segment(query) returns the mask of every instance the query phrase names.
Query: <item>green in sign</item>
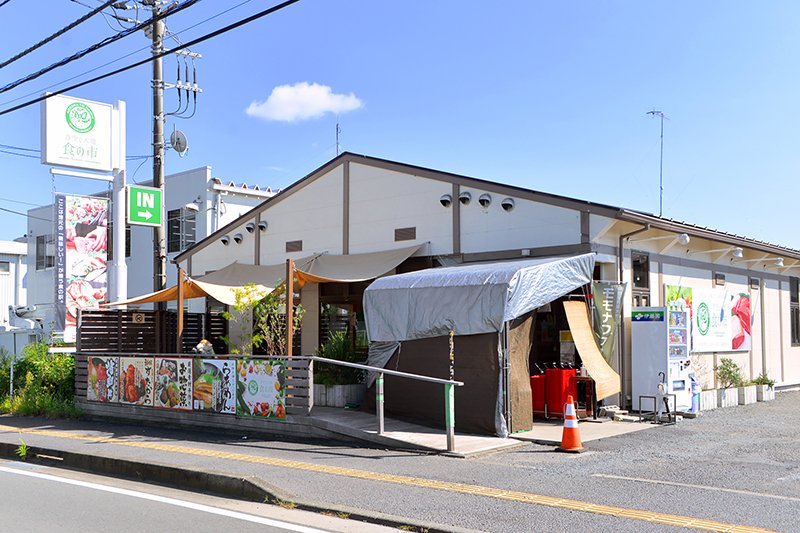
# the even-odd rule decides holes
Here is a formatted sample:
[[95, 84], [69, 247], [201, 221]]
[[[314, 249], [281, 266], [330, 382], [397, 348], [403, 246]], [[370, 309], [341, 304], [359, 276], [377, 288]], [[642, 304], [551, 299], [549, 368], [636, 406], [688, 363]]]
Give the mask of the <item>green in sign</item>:
[[162, 222], [162, 191], [158, 188], [135, 186], [127, 186], [127, 196], [128, 200], [127, 205], [127, 223], [134, 225], [160, 226]]

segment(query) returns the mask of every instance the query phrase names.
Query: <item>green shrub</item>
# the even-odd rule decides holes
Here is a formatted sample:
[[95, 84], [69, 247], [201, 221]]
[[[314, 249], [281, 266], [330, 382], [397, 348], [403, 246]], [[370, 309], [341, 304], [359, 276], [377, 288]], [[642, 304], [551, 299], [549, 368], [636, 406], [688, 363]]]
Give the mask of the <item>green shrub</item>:
[[[318, 384], [329, 385], [362, 383], [364, 377], [364, 371], [357, 369], [338, 365], [322, 363], [314, 363], [314, 382]], [[317, 352], [316, 356], [352, 363], [361, 363], [360, 358], [354, 348], [351, 338], [343, 331], [338, 331], [331, 334], [328, 340]]]
[[769, 378], [766, 372], [764, 372], [754, 379], [752, 380], [752, 384], [757, 385], [766, 385], [773, 389], [776, 382], [773, 379]]
[[719, 365], [715, 367], [715, 369], [720, 388], [727, 388], [743, 386], [744, 382], [740, 369], [732, 359], [724, 357], [720, 359]]

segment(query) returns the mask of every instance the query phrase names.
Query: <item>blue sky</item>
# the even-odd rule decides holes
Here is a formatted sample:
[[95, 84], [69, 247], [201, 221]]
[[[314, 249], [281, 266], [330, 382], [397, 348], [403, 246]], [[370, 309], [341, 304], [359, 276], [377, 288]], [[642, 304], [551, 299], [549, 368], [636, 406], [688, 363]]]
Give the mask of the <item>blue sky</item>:
[[[800, 2], [673, 1], [649, 2], [571, 1], [560, 2], [440, 0], [433, 2], [302, 0], [297, 4], [193, 48], [204, 56], [197, 64], [201, 93], [194, 118], [167, 122], [167, 133], [176, 125], [188, 135], [190, 150], [183, 159], [170, 152], [165, 163], [167, 174], [209, 164], [220, 179], [283, 188], [335, 156], [335, 124], [339, 115], [342, 149], [373, 156], [658, 214], [659, 123], [645, 113], [655, 108], [666, 113], [664, 159], [664, 216], [800, 249], [800, 235], [791, 219], [800, 194], [798, 179]], [[0, 9], [0, 62], [86, 13], [89, 9], [69, 0], [11, 1]], [[90, 100], [128, 102], [128, 155], [150, 154], [151, 120], [150, 67], [145, 66], [69, 93]], [[145, 49], [93, 73], [101, 73], [146, 57], [148, 41], [141, 32], [0, 96], [0, 111], [47, 90], [63, 87], [63, 81], [137, 50]], [[51, 202], [53, 185], [48, 169], [34, 159], [0, 153], [0, 208], [18, 211]], [[105, 19], [96, 17], [28, 56], [0, 70], [1, 86], [115, 33]], [[184, 30], [241, 2], [203, 0], [168, 20], [168, 27], [185, 42], [277, 3], [253, 0], [193, 29]], [[39, 104], [0, 117], [0, 145], [39, 149]], [[0, 239], [12, 239], [25, 233], [25, 217], [0, 211]], [[59, 177], [54, 186], [60, 192], [86, 193], [104, 188], [102, 183]], [[152, 164], [128, 163], [129, 181], [149, 180]], [[165, 80], [174, 81], [175, 59], [165, 59]], [[168, 92], [165, 109], [177, 107], [175, 95]]]

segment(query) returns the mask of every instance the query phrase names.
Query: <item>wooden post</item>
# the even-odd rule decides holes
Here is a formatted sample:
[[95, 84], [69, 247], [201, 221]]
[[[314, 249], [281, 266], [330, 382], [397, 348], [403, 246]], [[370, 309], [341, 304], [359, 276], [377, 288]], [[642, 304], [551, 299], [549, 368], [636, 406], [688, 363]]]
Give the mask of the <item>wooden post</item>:
[[294, 290], [294, 261], [291, 259], [287, 259], [286, 268], [286, 296], [285, 300], [286, 304], [286, 333], [287, 337], [286, 352], [287, 356], [293, 356], [293, 337], [294, 333], [293, 326], [293, 312]]
[[176, 353], [183, 353], [183, 345], [184, 313], [184, 286], [183, 284], [184, 272], [182, 268], [178, 267], [177, 301], [177, 324], [176, 347]]

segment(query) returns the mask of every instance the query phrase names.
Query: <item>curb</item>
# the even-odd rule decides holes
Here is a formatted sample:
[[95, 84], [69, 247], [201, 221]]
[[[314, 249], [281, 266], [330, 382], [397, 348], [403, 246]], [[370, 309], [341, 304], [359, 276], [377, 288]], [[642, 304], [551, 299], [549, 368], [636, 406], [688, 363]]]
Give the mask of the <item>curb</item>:
[[297, 509], [319, 513], [333, 513], [347, 515], [348, 520], [405, 529], [411, 527], [418, 531], [427, 531], [431, 533], [474, 533], [473, 530], [455, 527], [420, 523], [400, 517], [353, 508], [328, 506], [323, 504], [302, 501], [256, 477], [243, 477], [225, 473], [181, 468], [154, 462], [148, 463], [97, 455], [90, 455], [28, 445], [26, 457], [22, 460], [17, 453], [19, 445], [0, 441], [0, 458], [58, 468], [159, 485], [171, 488], [256, 503], [279, 504], [286, 502], [296, 505]]

